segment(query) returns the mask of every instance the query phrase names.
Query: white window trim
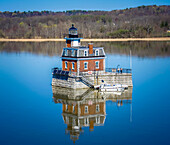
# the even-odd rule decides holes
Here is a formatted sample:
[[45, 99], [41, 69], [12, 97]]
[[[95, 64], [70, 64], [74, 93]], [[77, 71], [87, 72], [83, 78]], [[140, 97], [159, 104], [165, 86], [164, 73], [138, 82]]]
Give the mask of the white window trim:
[[87, 126], [89, 125], [89, 118], [87, 117], [88, 118], [84, 118], [84, 125]]
[[67, 56], [68, 51], [69, 50], [65, 49], [64, 48], [65, 54], [64, 56]]
[[[76, 69], [75, 68], [75, 63], [73, 61], [72, 63], [72, 70]], [[74, 69], [73, 67], [74, 66]], [[73, 65], [73, 64], [74, 64], [74, 65]]]
[[66, 110], [64, 111], [68, 111], [68, 105], [66, 103]]
[[[89, 113], [88, 112], [88, 107], [89, 106], [85, 106], [84, 114], [85, 113]], [[87, 112], [86, 111], [86, 107], [87, 107]]]
[[[65, 69], [69, 68], [68, 67], [68, 63], [69, 62], [65, 61]], [[67, 62], [67, 66], [66, 68], [66, 64]]]
[[100, 116], [97, 116], [96, 119], [96, 124], [100, 124]]
[[76, 125], [76, 121], [74, 117], [72, 120], [72, 124], [75, 125]]
[[[87, 70], [88, 68], [88, 62], [84, 62], [84, 70]], [[87, 68], [85, 68], [85, 63], [87, 63]]]
[[73, 114], [75, 111], [75, 106], [73, 104]]
[[85, 55], [85, 51], [87, 55], [85, 56], [88, 56], [88, 50], [84, 50], [84, 57]]
[[69, 122], [69, 117], [67, 115], [65, 119], [66, 119], [66, 124], [70, 123]]
[[71, 56], [74, 56], [74, 50], [72, 48], [71, 52]]
[[[99, 61], [95, 61], [95, 65], [96, 69], [99, 69]], [[96, 62], [98, 62], [98, 67], [96, 66]]]
[[63, 49], [62, 54], [64, 57], [65, 55], [65, 49]]
[[[95, 52], [95, 56], [99, 56], [99, 49], [96, 49]], [[98, 50], [98, 55], [96, 55], [96, 53]]]
[[[98, 103], [96, 106], [96, 112], [100, 112], [100, 107]], [[97, 109], [98, 107], [98, 111]]]

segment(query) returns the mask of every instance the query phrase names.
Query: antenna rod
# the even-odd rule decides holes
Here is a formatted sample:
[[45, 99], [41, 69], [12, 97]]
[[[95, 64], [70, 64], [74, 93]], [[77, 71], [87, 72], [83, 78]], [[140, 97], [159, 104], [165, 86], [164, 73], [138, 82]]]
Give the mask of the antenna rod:
[[131, 101], [130, 110], [130, 122], [132, 122], [132, 103]]
[[131, 48], [130, 50], [130, 69], [132, 69], [132, 59], [131, 52]]

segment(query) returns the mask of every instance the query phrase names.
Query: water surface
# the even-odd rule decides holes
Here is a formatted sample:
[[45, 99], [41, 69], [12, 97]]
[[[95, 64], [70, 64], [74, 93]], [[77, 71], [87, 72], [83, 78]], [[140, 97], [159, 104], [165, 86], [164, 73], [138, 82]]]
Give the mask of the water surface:
[[[61, 67], [60, 53], [65, 44], [63, 43], [47, 43], [0, 43], [0, 144], [5, 145], [9, 145], [13, 144], [20, 145], [35, 145], [39, 144], [43, 145], [52, 144], [74, 144], [70, 134], [66, 131], [68, 127], [63, 117], [63, 102], [56, 103], [54, 90], [52, 91], [51, 81], [52, 77], [51, 72], [51, 68], [58, 66]], [[106, 67], [116, 67], [118, 64], [122, 67], [130, 68], [130, 50], [132, 51], [133, 87], [132, 94], [121, 103], [118, 95], [116, 101], [111, 99], [105, 100], [105, 118], [103, 124], [101, 120], [101, 125], [94, 127], [93, 131], [90, 131], [89, 126], [81, 128], [83, 131], [75, 142], [75, 144], [118, 144], [122, 145], [127, 144], [170, 144], [169, 138], [170, 134], [170, 108], [169, 104], [170, 100], [169, 93], [170, 87], [169, 83], [170, 79], [170, 47], [169, 42], [134, 43], [130, 42], [126, 43], [101, 43], [93, 44], [99, 46], [104, 46], [107, 55], [106, 62]], [[61, 92], [61, 97], [65, 94]], [[92, 95], [87, 96], [91, 97]]]

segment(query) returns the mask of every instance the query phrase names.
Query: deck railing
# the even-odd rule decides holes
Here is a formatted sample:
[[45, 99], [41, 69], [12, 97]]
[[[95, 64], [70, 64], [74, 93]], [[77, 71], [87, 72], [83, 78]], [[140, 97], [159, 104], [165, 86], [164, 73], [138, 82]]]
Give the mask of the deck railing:
[[57, 68], [53, 68], [52, 71], [53, 74], [56, 74], [70, 76], [77, 76], [77, 72], [67, 71], [65, 71], [60, 68], [56, 67]]
[[[83, 72], [79, 72], [79, 76], [91, 75], [95, 75], [95, 74], [97, 75], [98, 73], [98, 75], [106, 73], [119, 73], [117, 74], [126, 73], [131, 74], [132, 72], [132, 70], [131, 69], [121, 68], [106, 68], [105, 71], [93, 71]], [[78, 76], [78, 73], [76, 72], [69, 71], [65, 71], [60, 68], [53, 68], [52, 71], [53, 74], [65, 75], [69, 76], [76, 77]]]
[[107, 68], [106, 67], [105, 72], [118, 73], [132, 73], [132, 69], [120, 68]]

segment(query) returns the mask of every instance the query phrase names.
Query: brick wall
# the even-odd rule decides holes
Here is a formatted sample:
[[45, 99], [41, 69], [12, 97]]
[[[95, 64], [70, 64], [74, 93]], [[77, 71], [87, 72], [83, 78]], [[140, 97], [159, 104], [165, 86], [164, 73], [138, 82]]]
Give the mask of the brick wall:
[[[81, 116], [88, 115], [102, 114], [106, 113], [105, 112], [104, 108], [105, 110], [104, 105], [105, 105], [104, 102], [99, 102], [101, 103], [96, 103], [91, 105], [86, 104], [82, 104], [81, 107], [81, 115], [80, 113]], [[98, 105], [99, 104], [99, 109], [100, 107], [99, 112], [96, 112], [96, 105]], [[88, 106], [88, 113], [85, 113], [85, 106]]]
[[[66, 71], [70, 71], [70, 70], [74, 72], [77, 72], [77, 61], [71, 60], [62, 60], [62, 70]], [[65, 61], [67, 61], [67, 69], [65, 69]], [[72, 68], [72, 62], [74, 62], [74, 71]]]
[[75, 112], [73, 112], [73, 105], [68, 105], [68, 110], [66, 110], [66, 104], [63, 104], [63, 113], [65, 113], [76, 114], [77, 116], [78, 112], [78, 105], [75, 106]]
[[[103, 65], [104, 59], [97, 59], [95, 60], [81, 60], [80, 63], [80, 72], [89, 71], [94, 71], [94, 70], [98, 71], [102, 71], [104, 68], [104, 63]], [[88, 62], [88, 69], [84, 69], [84, 62]], [[99, 68], [98, 70], [95, 66], [95, 62], [98, 61], [99, 61]]]

